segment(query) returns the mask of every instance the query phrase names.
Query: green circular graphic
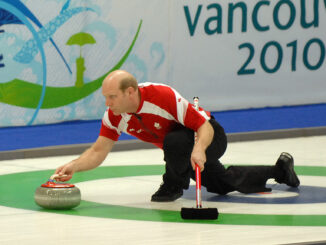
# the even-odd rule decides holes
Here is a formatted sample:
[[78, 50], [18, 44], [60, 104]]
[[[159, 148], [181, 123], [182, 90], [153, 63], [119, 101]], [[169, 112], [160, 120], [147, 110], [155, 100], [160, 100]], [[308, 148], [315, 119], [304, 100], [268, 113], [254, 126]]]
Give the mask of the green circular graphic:
[[[160, 210], [119, 206], [86, 201], [82, 200], [81, 205], [74, 209], [61, 211], [55, 210], [46, 210], [37, 206], [34, 201], [34, 193], [37, 187], [46, 181], [46, 177], [53, 174], [53, 170], [25, 172], [4, 175], [0, 175], [0, 205], [10, 207], [45, 212], [92, 217], [120, 219], [146, 221], [169, 222], [196, 223], [234, 225], [262, 225], [285, 226], [326, 226], [326, 215], [282, 215], [240, 214], [220, 213], [218, 220], [183, 220], [180, 215], [180, 211]], [[136, 176], [159, 175], [163, 174], [164, 170], [164, 166], [160, 165], [139, 165], [135, 166], [114, 166], [100, 167], [88, 172], [76, 173], [71, 181], [74, 183], [101, 179]], [[294, 168], [299, 175], [316, 176], [326, 176], [326, 167], [318, 167], [298, 166]]]

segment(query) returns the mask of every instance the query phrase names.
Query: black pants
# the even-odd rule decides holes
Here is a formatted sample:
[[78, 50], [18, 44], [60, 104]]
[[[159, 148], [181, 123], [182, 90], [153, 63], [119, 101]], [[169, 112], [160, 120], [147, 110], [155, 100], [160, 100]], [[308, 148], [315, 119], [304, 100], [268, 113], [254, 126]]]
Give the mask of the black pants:
[[[206, 161], [204, 170], [201, 174], [202, 181], [202, 185], [206, 187], [207, 191], [223, 195], [235, 190], [244, 193], [252, 193], [266, 191], [270, 191], [270, 189], [266, 189], [265, 184], [268, 179], [275, 177], [274, 166], [230, 166], [226, 170], [219, 160], [227, 149], [227, 139], [223, 128], [212, 118], [210, 122], [214, 130], [214, 136], [212, 142], [206, 151]], [[180, 126], [168, 134], [165, 138], [163, 147], [164, 155], [164, 159], [166, 163], [163, 178], [164, 183], [168, 185], [178, 186], [184, 189], [189, 189], [190, 178], [195, 179], [195, 173], [191, 166], [190, 159], [194, 143], [194, 132], [186, 127]]]

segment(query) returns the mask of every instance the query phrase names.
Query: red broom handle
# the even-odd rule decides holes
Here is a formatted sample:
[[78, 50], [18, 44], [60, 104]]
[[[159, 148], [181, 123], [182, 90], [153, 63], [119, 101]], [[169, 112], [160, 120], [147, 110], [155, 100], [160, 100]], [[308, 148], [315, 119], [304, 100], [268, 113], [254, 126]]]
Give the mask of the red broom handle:
[[196, 163], [195, 167], [196, 177], [196, 207], [198, 208], [202, 208], [202, 204], [201, 191], [201, 173], [200, 168]]
[[[201, 189], [201, 173], [200, 168], [196, 163], [195, 165], [196, 183], [196, 206], [197, 208], [201, 208], [202, 206]], [[199, 99], [198, 97], [194, 97], [194, 105], [196, 110], [199, 111]], [[196, 131], [194, 135], [195, 137], [194, 142], [196, 145], [197, 139], [197, 134]]]

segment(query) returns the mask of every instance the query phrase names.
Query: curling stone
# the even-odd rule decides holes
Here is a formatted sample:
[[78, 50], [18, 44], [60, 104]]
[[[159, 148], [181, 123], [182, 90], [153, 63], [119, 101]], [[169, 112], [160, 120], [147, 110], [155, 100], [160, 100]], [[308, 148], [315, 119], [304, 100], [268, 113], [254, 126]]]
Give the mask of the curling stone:
[[79, 205], [81, 200], [81, 194], [79, 189], [75, 185], [67, 183], [58, 182], [54, 181], [57, 176], [53, 175], [48, 181], [37, 188], [34, 195], [34, 199], [36, 203], [41, 207], [48, 209], [70, 209], [75, 207]]

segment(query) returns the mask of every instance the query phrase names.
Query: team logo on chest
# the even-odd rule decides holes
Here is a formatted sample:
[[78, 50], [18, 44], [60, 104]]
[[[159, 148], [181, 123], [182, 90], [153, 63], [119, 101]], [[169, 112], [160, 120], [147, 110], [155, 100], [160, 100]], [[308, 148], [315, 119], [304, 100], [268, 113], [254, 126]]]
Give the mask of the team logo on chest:
[[155, 122], [154, 125], [154, 127], [158, 130], [162, 128], [160, 124], [157, 122]]
[[136, 131], [137, 134], [138, 132], [138, 134], [142, 132], [142, 129], [135, 130], [134, 128], [131, 128], [127, 131], [132, 132]]

